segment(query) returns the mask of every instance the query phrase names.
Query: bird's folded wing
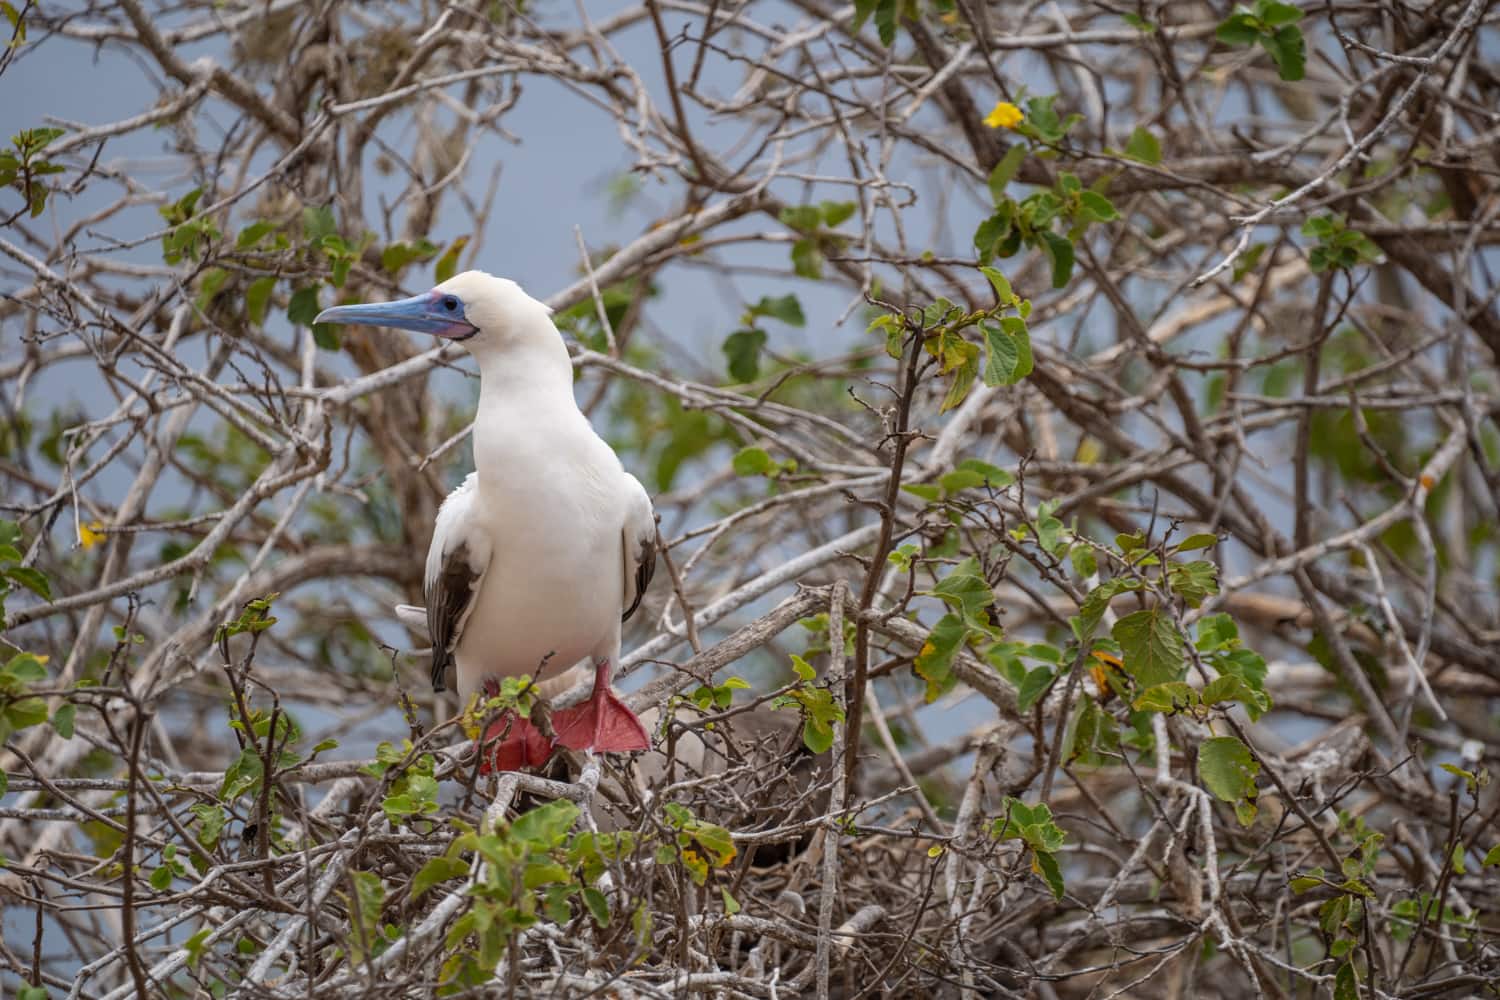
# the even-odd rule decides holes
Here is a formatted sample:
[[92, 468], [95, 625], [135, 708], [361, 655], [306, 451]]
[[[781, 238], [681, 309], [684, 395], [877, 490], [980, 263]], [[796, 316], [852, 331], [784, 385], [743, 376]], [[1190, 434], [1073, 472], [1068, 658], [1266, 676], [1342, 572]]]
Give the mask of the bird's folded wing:
[[444, 691], [444, 671], [451, 661], [473, 607], [490, 560], [491, 550], [489, 537], [476, 523], [473, 507], [477, 493], [476, 477], [472, 474], [446, 498], [438, 513], [424, 573], [424, 590], [427, 624], [433, 647], [431, 674], [434, 691]]
[[628, 620], [637, 609], [654, 573], [659, 542], [654, 508], [645, 489], [634, 476], [626, 473], [629, 498], [623, 532], [624, 609], [621, 620]]

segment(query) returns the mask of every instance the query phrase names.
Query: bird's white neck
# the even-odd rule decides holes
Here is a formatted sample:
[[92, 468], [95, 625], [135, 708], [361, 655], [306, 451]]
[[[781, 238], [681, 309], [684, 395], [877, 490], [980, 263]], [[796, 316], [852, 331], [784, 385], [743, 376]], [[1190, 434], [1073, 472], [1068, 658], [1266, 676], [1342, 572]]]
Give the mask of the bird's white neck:
[[537, 327], [507, 337], [499, 343], [473, 353], [481, 373], [481, 405], [486, 397], [503, 398], [549, 396], [572, 404], [573, 371], [570, 357], [562, 338], [549, 319], [544, 316], [533, 321]]
[[573, 395], [573, 372], [570, 358], [562, 338], [547, 319], [547, 330], [523, 337], [515, 337], [486, 351], [473, 353], [480, 369], [481, 385], [474, 432], [475, 465], [483, 486], [490, 477], [510, 477], [522, 471], [518, 463], [534, 462], [542, 456], [533, 454], [537, 443], [549, 436], [536, 433], [545, 428], [552, 436], [586, 424]]

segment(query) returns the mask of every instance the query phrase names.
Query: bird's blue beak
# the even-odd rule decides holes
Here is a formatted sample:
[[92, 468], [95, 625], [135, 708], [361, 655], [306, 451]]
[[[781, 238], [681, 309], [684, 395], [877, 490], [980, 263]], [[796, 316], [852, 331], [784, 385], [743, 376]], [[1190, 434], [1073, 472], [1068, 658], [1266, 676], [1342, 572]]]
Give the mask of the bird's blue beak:
[[435, 290], [408, 298], [391, 302], [337, 306], [321, 311], [313, 322], [346, 325], [380, 326], [420, 332], [455, 341], [465, 340], [477, 333], [479, 329], [465, 319], [463, 302], [456, 296]]

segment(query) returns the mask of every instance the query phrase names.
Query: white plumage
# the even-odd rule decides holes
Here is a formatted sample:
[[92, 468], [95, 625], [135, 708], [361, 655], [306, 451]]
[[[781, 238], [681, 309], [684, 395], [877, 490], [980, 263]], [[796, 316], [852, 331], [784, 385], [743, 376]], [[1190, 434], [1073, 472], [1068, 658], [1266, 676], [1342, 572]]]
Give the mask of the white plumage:
[[[547, 308], [511, 281], [467, 271], [421, 296], [395, 303], [345, 306], [324, 311], [317, 321], [397, 326], [460, 340], [479, 364], [481, 387], [473, 438], [475, 471], [445, 499], [438, 514], [424, 574], [425, 620], [434, 645], [433, 681], [440, 690], [448, 661], [455, 661], [458, 692], [466, 698], [499, 678], [522, 674], [554, 678], [586, 658], [596, 664], [596, 691], [582, 706], [554, 713], [558, 740], [577, 749], [645, 749], [645, 730], [609, 689], [609, 675], [619, 656], [622, 618], [634, 610], [655, 566], [656, 528], [650, 497], [575, 405], [570, 358]], [[509, 750], [494, 759], [498, 768], [541, 763], [542, 745], [523, 720], [510, 719], [499, 729]], [[398, 611], [408, 621], [416, 610], [405, 606]]]

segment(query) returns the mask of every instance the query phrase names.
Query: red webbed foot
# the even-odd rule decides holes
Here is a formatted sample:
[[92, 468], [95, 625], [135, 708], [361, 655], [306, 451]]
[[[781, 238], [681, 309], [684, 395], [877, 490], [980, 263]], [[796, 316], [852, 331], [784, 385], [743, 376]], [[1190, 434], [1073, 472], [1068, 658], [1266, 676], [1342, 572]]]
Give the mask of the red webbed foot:
[[638, 717], [615, 695], [610, 686], [611, 667], [608, 660], [597, 663], [594, 687], [588, 699], [574, 706], [552, 712], [552, 724], [559, 743], [573, 750], [592, 750], [602, 752], [630, 752], [650, 749], [649, 735]]
[[505, 711], [488, 727], [478, 743], [481, 755], [480, 774], [535, 769], [545, 764], [552, 751], [552, 743], [528, 720], [511, 711]]
[[[544, 765], [551, 754], [554, 743], [547, 737], [528, 719], [511, 710], [505, 710], [490, 724], [476, 744], [481, 755], [480, 774], [537, 769]], [[497, 682], [486, 681], [485, 693], [492, 698], [499, 693]]]

